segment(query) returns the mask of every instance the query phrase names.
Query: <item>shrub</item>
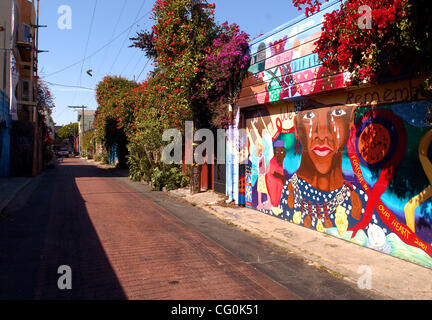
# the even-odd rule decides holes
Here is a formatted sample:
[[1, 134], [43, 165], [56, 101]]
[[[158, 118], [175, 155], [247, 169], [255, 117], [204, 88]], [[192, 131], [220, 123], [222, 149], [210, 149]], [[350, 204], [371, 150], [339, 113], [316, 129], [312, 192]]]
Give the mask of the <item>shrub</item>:
[[167, 191], [187, 186], [189, 183], [189, 177], [184, 174], [181, 170], [181, 166], [177, 165], [167, 165], [162, 163], [152, 169], [151, 181], [152, 189], [156, 191], [160, 191], [165, 187]]
[[135, 153], [133, 154], [129, 154], [127, 159], [127, 163], [129, 167], [129, 176], [132, 181], [145, 181], [149, 182], [151, 179], [151, 166], [149, 162], [146, 157], [142, 157]]
[[84, 134], [82, 140], [82, 145], [83, 155], [87, 157], [87, 158], [92, 160], [95, 147], [94, 146], [94, 131], [89, 131]]
[[109, 159], [108, 154], [106, 150], [103, 150], [101, 156], [101, 163], [104, 164], [109, 164]]

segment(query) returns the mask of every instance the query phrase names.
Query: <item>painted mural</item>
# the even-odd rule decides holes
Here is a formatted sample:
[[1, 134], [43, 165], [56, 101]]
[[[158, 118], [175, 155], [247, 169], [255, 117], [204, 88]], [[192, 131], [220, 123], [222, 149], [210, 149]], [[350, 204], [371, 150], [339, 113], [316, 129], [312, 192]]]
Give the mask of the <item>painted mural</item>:
[[10, 154], [9, 150], [10, 148], [10, 143], [9, 128], [11, 120], [9, 114], [9, 97], [0, 90], [0, 177], [5, 177], [9, 176]]
[[240, 147], [239, 148], [239, 143], [238, 128], [240, 112], [238, 110], [234, 124], [229, 126], [227, 132], [226, 155], [226, 194], [228, 198], [227, 202], [235, 201], [236, 204], [240, 204], [239, 199], [239, 163], [238, 159], [239, 155], [238, 151]]
[[[322, 67], [314, 50], [314, 42], [319, 38], [324, 15], [338, 8], [340, 1], [333, 1], [316, 14], [306, 18], [302, 16], [250, 42], [251, 63], [248, 76], [243, 82], [237, 105], [240, 109], [228, 140], [227, 154], [232, 160], [227, 171], [227, 188], [238, 203], [307, 228], [321, 232], [428, 267], [432, 269], [432, 161], [432, 104], [418, 94], [422, 79], [413, 79], [372, 86], [366, 84], [356, 87], [349, 87], [350, 74], [332, 72]], [[240, 165], [233, 160], [238, 159]]]
[[248, 154], [247, 153], [247, 139], [246, 135], [242, 134], [239, 129], [240, 119], [240, 109], [237, 109], [234, 123], [228, 127], [226, 135], [226, 180], [226, 194], [228, 197], [227, 203], [233, 201], [238, 205], [245, 205], [245, 200], [246, 174], [247, 166], [246, 166]]
[[307, 18], [301, 17], [286, 24], [251, 42], [250, 47], [251, 63], [248, 76], [244, 83], [237, 105], [240, 107], [251, 106], [259, 104], [278, 102], [308, 95], [326, 92], [344, 88], [349, 80], [349, 76], [343, 73], [330, 71], [320, 65], [318, 54], [313, 52], [315, 47], [315, 41], [319, 39], [321, 32], [321, 26], [324, 15], [338, 8], [339, 0], [324, 8], [318, 13]]
[[432, 169], [431, 156], [432, 128], [427, 119], [432, 109], [432, 104], [426, 101], [408, 102], [370, 107], [355, 106], [343, 104], [327, 105], [313, 99], [306, 99], [299, 102], [265, 106], [243, 111], [246, 117], [246, 131], [248, 135], [245, 195], [246, 206], [281, 218], [296, 224], [322, 232], [432, 268]]

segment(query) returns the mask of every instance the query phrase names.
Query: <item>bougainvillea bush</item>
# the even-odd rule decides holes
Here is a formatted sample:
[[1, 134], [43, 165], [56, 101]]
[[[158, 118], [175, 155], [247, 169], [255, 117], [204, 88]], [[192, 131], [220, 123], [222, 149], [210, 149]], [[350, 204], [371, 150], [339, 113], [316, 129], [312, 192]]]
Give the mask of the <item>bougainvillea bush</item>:
[[235, 105], [235, 101], [241, 88], [241, 84], [244, 77], [249, 66], [250, 58], [246, 53], [249, 48], [248, 42], [249, 36], [246, 32], [241, 32], [239, 26], [235, 24], [230, 25], [226, 22], [222, 24], [218, 37], [213, 42], [212, 50], [206, 58], [204, 83], [202, 88], [204, 98], [212, 116], [212, 120], [211, 124], [216, 127], [226, 127], [229, 123], [227, 104]]
[[[185, 121], [193, 121], [195, 128], [216, 126], [221, 127], [226, 124], [227, 114], [226, 102], [235, 99], [242, 75], [248, 66], [249, 58], [246, 54], [248, 47], [248, 35], [240, 30], [237, 25], [217, 24], [214, 19], [215, 4], [199, 4], [192, 6], [191, 0], [159, 0], [154, 4], [152, 19], [155, 21], [151, 31], [142, 31], [132, 38], [132, 46], [142, 49], [148, 58], [154, 59], [154, 70], [150, 77], [133, 90], [135, 104], [134, 119], [129, 132], [129, 165], [132, 171], [131, 179], [150, 179], [155, 183], [167, 175], [160, 172], [166, 170], [172, 173], [174, 168], [161, 165], [160, 152], [167, 142], [162, 141], [163, 130], [174, 128], [184, 131]], [[173, 181], [187, 181], [176, 176]]]
[[[197, 92], [201, 91], [202, 79], [204, 74], [207, 51], [216, 35], [217, 30], [214, 20], [214, 9], [212, 5], [199, 5], [192, 7], [192, 0], [157, 0], [154, 5], [152, 17], [154, 24], [151, 32], [145, 31], [138, 33], [137, 38], [132, 38], [134, 46], [144, 49], [147, 55], [154, 58], [154, 72], [158, 80], [151, 83], [157, 86], [156, 91], [164, 94], [164, 99], [156, 101], [167, 114], [162, 116], [173, 114], [170, 118], [177, 121], [173, 126], [184, 127], [184, 120], [193, 120], [196, 126], [204, 126], [208, 115], [202, 107], [202, 98]], [[151, 37], [149, 44], [144, 41]]]
[[156, 2], [153, 11], [153, 18], [155, 22], [151, 32], [147, 31], [140, 32], [133, 40], [133, 46], [143, 49], [147, 56], [155, 58], [155, 72], [164, 76], [166, 90], [172, 94], [170, 102], [174, 102], [174, 106], [183, 116], [177, 118], [179, 127], [183, 127], [185, 118], [194, 121], [196, 127], [222, 126], [221, 118], [227, 118], [225, 102], [233, 100], [238, 85], [241, 81], [241, 76], [248, 65], [249, 59], [246, 54], [248, 47], [248, 35], [240, 30], [237, 25], [225, 23], [221, 25], [215, 23], [214, 16], [215, 4], [198, 4], [192, 7], [192, 0], [161, 0]]
[[129, 142], [128, 147], [129, 151], [128, 162], [131, 181], [139, 181], [143, 180], [149, 182], [154, 190], [161, 190], [165, 187], [168, 190], [180, 187], [184, 187], [189, 181], [185, 174], [183, 174], [180, 165], [172, 164], [168, 165], [161, 162], [161, 153], [165, 143], [162, 139], [162, 135], [164, 130], [172, 128], [179, 128], [180, 121], [184, 121], [187, 117], [188, 111], [174, 104], [171, 92], [167, 91], [164, 85], [165, 82], [160, 74], [156, 74], [131, 92], [135, 100], [134, 112], [134, 117], [135, 121], [131, 124], [131, 129], [128, 133]]
[[161, 152], [167, 142], [161, 141], [164, 130], [174, 128], [184, 131], [186, 121], [193, 121], [195, 128], [216, 126], [221, 127], [225, 125], [228, 118], [226, 103], [234, 103], [243, 75], [249, 64], [247, 36], [237, 25], [225, 23], [220, 25], [215, 22], [214, 15], [215, 5], [188, 0], [157, 0], [154, 5], [151, 18], [155, 22], [150, 31], [141, 31], [132, 39], [132, 46], [141, 49], [148, 58], [153, 60], [154, 69], [143, 83], [136, 84], [118, 77], [107, 77], [98, 86], [97, 97], [99, 105], [96, 122], [99, 137], [108, 147], [113, 141], [116, 132], [124, 132], [127, 139], [129, 152], [128, 161], [131, 179], [153, 181], [159, 187], [163, 185], [164, 177], [172, 175], [177, 178], [166, 182], [166, 186], [173, 187], [172, 183], [176, 181], [183, 184], [186, 180], [173, 173], [180, 171], [180, 167], [162, 165]]
[[96, 141], [102, 144], [107, 152], [110, 153], [115, 145], [120, 165], [126, 165], [127, 146], [127, 136], [131, 128], [130, 124], [133, 123], [134, 105], [134, 101], [130, 91], [137, 86], [136, 82], [119, 77], [113, 76], [106, 76], [102, 81], [98, 83], [96, 90], [96, 96], [98, 107], [94, 123], [95, 131], [95, 137]]
[[[432, 45], [432, 23], [430, 17], [432, 10], [428, 0], [348, 0], [342, 2], [339, 9], [325, 15], [321, 36], [317, 43], [316, 51], [324, 65], [333, 70], [339, 70], [351, 72], [354, 84], [362, 81], [375, 82], [382, 78], [411, 73], [411, 74], [430, 73], [431, 69]], [[324, 1], [314, 0], [292, 0], [295, 6], [305, 11], [306, 15], [319, 11]], [[371, 9], [371, 28], [361, 28], [362, 23], [366, 22], [366, 11], [358, 9], [365, 5]]]

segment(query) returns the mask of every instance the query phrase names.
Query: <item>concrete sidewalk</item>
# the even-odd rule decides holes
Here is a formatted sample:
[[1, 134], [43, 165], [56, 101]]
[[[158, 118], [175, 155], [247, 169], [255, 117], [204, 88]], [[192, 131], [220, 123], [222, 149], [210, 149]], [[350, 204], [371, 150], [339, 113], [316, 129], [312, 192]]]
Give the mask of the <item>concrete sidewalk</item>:
[[0, 178], [0, 216], [3, 212], [15, 197], [33, 178], [20, 177], [15, 178]]
[[194, 206], [199, 207], [223, 220], [257, 236], [265, 239], [283, 248], [290, 253], [299, 255], [318, 268], [326, 268], [331, 274], [357, 284], [365, 272], [362, 266], [367, 266], [372, 273], [371, 284], [373, 290], [395, 299], [419, 299], [432, 300], [432, 270], [395, 257], [342, 240], [326, 234], [317, 232], [248, 208], [238, 207], [232, 204], [225, 204], [225, 197], [211, 191], [192, 195], [187, 188], [171, 191], [167, 194], [187, 201]]

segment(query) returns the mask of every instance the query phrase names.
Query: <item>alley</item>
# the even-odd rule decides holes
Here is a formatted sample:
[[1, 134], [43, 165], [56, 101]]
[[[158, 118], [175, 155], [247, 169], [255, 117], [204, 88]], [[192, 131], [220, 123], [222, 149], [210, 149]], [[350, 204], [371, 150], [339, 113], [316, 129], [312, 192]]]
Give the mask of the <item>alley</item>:
[[[304, 264], [299, 260], [290, 258], [251, 235], [222, 223], [193, 207], [174, 203], [161, 193], [146, 194], [131, 186], [126, 178], [88, 164], [83, 160], [71, 158], [63, 160], [55, 169], [49, 170], [39, 177], [18, 197], [0, 222], [0, 299], [305, 299], [309, 298], [328, 299], [368, 299], [376, 297], [330, 275], [326, 272]], [[60, 276], [57, 269], [63, 265], [70, 266], [72, 273], [72, 290], [60, 290], [57, 283]], [[184, 217], [191, 213], [199, 215], [194, 226], [181, 218], [181, 211], [186, 212]], [[213, 230], [206, 234], [195, 225], [207, 226], [211, 223]], [[237, 253], [234, 247], [224, 246], [224, 240], [242, 249]], [[262, 264], [253, 263], [256, 254], [261, 254]]]

